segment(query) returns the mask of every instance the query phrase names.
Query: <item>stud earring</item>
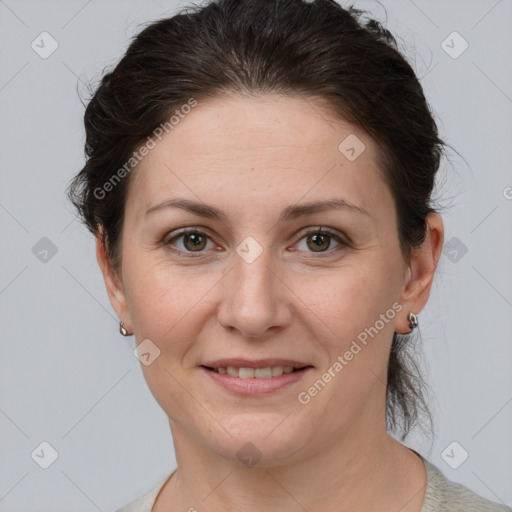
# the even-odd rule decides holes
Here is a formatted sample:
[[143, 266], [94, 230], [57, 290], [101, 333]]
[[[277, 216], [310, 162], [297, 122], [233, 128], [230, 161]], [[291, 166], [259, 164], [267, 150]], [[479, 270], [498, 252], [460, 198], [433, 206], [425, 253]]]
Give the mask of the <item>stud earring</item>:
[[119, 325], [119, 328], [121, 335], [126, 336], [128, 336], [129, 335], [127, 330], [126, 329], [123, 325], [123, 324], [122, 320]]
[[412, 332], [417, 326], [418, 328], [418, 319], [417, 315], [411, 312], [410, 312], [408, 316], [409, 325], [411, 330], [409, 331]]

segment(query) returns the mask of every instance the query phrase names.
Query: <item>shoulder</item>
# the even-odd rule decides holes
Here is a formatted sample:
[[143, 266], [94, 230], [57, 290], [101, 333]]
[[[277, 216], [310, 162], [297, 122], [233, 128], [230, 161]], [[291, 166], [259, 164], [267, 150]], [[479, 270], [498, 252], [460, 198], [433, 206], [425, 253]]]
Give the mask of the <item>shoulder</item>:
[[485, 499], [461, 484], [448, 480], [437, 467], [432, 464], [422, 457], [425, 467], [427, 475], [427, 486], [423, 506], [420, 512], [512, 512], [512, 508]]
[[[460, 484], [449, 480], [443, 475], [439, 469], [420, 455], [424, 463], [427, 475], [427, 486], [423, 506], [420, 512], [512, 512], [512, 508], [487, 500]], [[161, 481], [152, 489], [131, 503], [117, 510], [116, 512], [151, 512], [157, 496], [160, 491], [172, 474]]]
[[172, 474], [168, 476], [162, 480], [153, 488], [137, 499], [133, 501], [127, 505], [121, 508], [116, 510], [115, 512], [152, 512], [152, 508], [156, 500], [158, 494], [168, 480]]

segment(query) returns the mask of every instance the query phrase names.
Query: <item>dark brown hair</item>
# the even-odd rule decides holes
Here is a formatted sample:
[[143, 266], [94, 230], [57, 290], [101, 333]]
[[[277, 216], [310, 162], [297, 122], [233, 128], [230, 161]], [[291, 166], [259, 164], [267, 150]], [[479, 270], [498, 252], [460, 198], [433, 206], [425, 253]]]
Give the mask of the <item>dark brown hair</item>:
[[[154, 137], [154, 130], [192, 98], [199, 102], [227, 93], [258, 95], [273, 93], [321, 99], [329, 105], [334, 115], [363, 129], [379, 146], [383, 176], [395, 200], [400, 244], [405, 260], [409, 262], [413, 249], [424, 241], [427, 214], [434, 211], [431, 195], [445, 144], [439, 137], [434, 118], [415, 73], [401, 53], [393, 35], [376, 20], [361, 18], [366, 12], [351, 7], [343, 8], [333, 0], [218, 0], [199, 6], [189, 7], [174, 16], [151, 23], [134, 38], [117, 66], [104, 75], [85, 111], [86, 164], [69, 186], [68, 195], [91, 232], [102, 237], [113, 269], [120, 269], [120, 245], [125, 199], [130, 176], [119, 179], [106, 195], [97, 193], [126, 164], [144, 141]], [[388, 368], [387, 399], [387, 427], [396, 431], [400, 426], [403, 440], [422, 412], [430, 416], [425, 398], [425, 382], [406, 349], [410, 337], [394, 333]]]

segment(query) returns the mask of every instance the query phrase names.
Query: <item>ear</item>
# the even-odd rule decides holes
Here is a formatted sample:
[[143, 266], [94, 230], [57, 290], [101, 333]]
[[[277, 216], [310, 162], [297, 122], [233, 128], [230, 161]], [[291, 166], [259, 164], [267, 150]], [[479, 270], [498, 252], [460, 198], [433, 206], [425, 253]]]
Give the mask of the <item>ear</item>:
[[123, 323], [128, 332], [132, 332], [131, 320], [126, 303], [126, 299], [122, 283], [122, 279], [112, 267], [107, 255], [106, 247], [102, 239], [101, 229], [96, 238], [96, 254], [97, 260], [102, 272], [110, 302], [118, 317]]
[[440, 257], [444, 239], [444, 229], [441, 217], [436, 213], [428, 213], [426, 221], [427, 227], [425, 239], [421, 246], [414, 249], [410, 262], [406, 271], [406, 277], [400, 303], [403, 307], [403, 312], [400, 316], [395, 325], [395, 331], [402, 334], [408, 334], [411, 330], [409, 325], [408, 316], [410, 312], [417, 314], [422, 310], [428, 300], [436, 268]]

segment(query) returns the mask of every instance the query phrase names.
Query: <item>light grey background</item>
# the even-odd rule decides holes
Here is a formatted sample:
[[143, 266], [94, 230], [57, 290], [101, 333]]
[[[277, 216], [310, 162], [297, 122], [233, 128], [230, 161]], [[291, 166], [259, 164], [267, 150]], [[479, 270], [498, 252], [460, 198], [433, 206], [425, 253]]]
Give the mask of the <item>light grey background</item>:
[[[1, 244], [0, 287], [1, 340], [0, 377], [0, 512], [112, 511], [149, 490], [176, 466], [167, 418], [148, 390], [134, 354], [135, 340], [120, 337], [95, 258], [93, 237], [76, 221], [63, 189], [83, 164], [83, 108], [77, 96], [77, 81], [99, 77], [102, 69], [116, 63], [140, 24], [172, 13], [185, 2], [129, 0], [56, 1], [0, 0], [0, 44], [1, 172], [0, 205]], [[442, 137], [464, 156], [451, 152], [443, 165], [439, 187], [449, 248], [442, 257], [429, 304], [419, 317], [424, 357], [435, 399], [433, 403], [437, 433], [432, 448], [417, 432], [408, 443], [436, 464], [449, 478], [462, 483], [487, 498], [512, 505], [512, 271], [512, 176], [510, 164], [512, 132], [511, 0], [395, 0], [386, 3], [387, 25], [395, 34], [420, 78], [439, 124]], [[46, 30], [60, 46], [44, 60], [30, 46]], [[455, 30], [470, 46], [455, 59], [440, 45]], [[373, 17], [386, 22], [383, 7], [377, 1], [355, 1], [356, 7], [369, 9]], [[59, 453], [56, 461], [46, 470], [34, 462], [48, 460], [50, 449], [39, 444], [45, 440]], [[43, 236], [51, 240], [58, 252], [45, 254], [37, 243]], [[461, 459], [464, 449], [470, 456], [455, 470], [447, 464]], [[450, 36], [446, 44], [460, 51], [462, 40]], [[445, 457], [442, 453], [454, 440], [458, 443]]]

